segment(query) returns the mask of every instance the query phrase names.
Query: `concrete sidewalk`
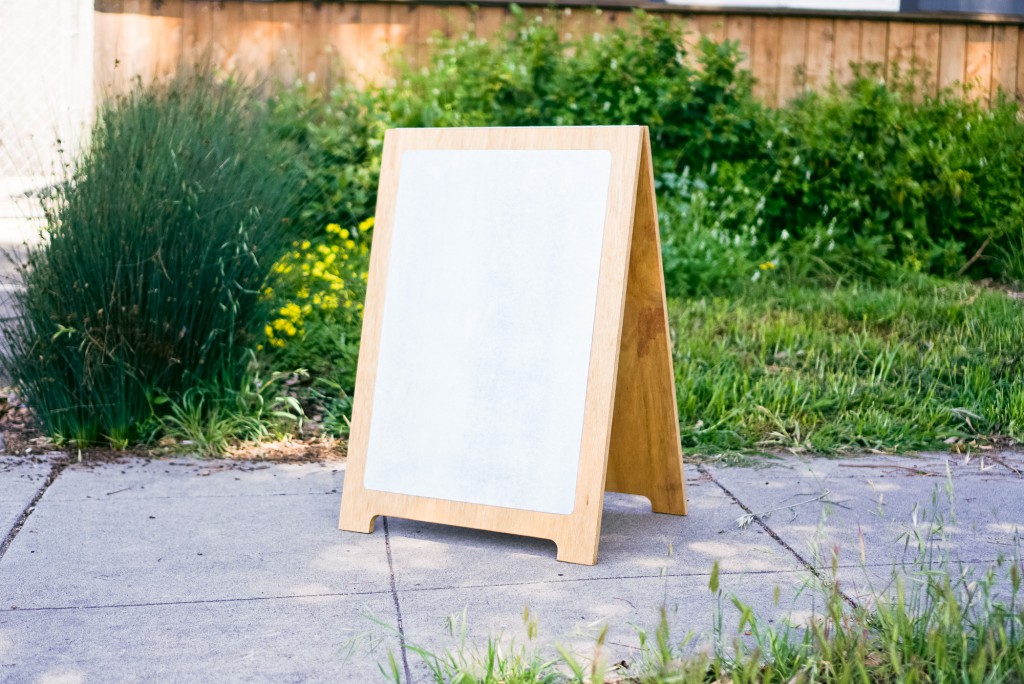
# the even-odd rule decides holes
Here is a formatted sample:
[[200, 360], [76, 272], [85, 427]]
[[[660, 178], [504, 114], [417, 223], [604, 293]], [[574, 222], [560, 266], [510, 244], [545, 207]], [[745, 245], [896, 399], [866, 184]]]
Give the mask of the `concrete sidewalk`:
[[1024, 529], [1024, 454], [964, 458], [946, 455], [899, 458], [876, 456], [841, 461], [784, 459], [765, 469], [686, 466], [690, 513], [686, 519], [652, 514], [645, 499], [610, 493], [606, 498], [599, 561], [593, 568], [556, 563], [554, 543], [394, 519], [381, 520], [372, 536], [339, 532], [336, 526], [344, 463], [287, 464], [126, 458], [116, 463], [67, 465], [53, 459], [0, 458], [0, 656], [0, 682], [216, 681], [383, 682], [377, 666], [393, 653], [406, 681], [426, 681], [427, 672], [419, 657], [402, 649], [403, 642], [440, 650], [457, 646], [445, 627], [465, 613], [468, 642], [480, 647], [488, 635], [524, 640], [523, 608], [539, 621], [539, 646], [561, 643], [587, 656], [602, 625], [609, 625], [607, 655], [616, 660], [637, 657], [637, 627], [653, 629], [664, 605], [676, 636], [710, 630], [714, 600], [707, 586], [713, 562], [720, 561], [722, 589], [752, 605], [764, 619], [800, 619], [822, 605], [813, 591], [800, 591], [816, 573], [830, 577], [833, 549], [838, 549], [840, 587], [852, 603], [864, 600], [868, 582], [884, 583], [894, 562], [904, 559], [904, 531], [929, 535], [929, 519], [942, 515], [954, 559], [981, 566], [1013, 553], [1017, 532]]

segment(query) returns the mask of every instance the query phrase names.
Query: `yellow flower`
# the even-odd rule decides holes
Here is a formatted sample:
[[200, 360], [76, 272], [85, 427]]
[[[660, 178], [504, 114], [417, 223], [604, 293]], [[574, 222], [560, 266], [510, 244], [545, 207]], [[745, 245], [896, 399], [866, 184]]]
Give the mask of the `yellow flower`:
[[358, 229], [361, 233], [373, 227], [375, 223], [375, 217], [370, 217], [364, 221], [359, 224]]

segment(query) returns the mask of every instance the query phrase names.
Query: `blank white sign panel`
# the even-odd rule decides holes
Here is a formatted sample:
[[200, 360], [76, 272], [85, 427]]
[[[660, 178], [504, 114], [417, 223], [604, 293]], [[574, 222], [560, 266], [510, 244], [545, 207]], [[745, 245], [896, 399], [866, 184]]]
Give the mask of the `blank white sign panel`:
[[607, 150], [409, 150], [401, 158], [364, 477], [366, 489], [461, 502], [559, 514], [571, 514], [574, 505], [612, 155]]

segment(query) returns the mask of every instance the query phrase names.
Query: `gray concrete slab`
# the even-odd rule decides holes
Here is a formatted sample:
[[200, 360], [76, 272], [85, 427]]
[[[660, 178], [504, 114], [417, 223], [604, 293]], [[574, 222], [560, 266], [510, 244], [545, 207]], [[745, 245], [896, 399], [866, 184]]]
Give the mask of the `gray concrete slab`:
[[23, 608], [70, 607], [287, 596], [348, 595], [387, 591], [390, 577], [383, 535], [343, 535], [335, 529], [339, 500], [332, 469], [320, 465], [281, 465], [253, 471], [251, 465], [193, 462], [189, 465], [133, 461], [91, 468], [72, 466], [51, 486], [0, 564], [0, 605]]
[[[945, 564], [983, 570], [1002, 557], [1011, 557], [1019, 549], [1018, 538], [1024, 530], [1024, 481], [1010, 468], [989, 459], [930, 455], [919, 458], [874, 457], [854, 460], [804, 462], [789, 458], [782, 468], [760, 471], [745, 469], [709, 469], [714, 478], [758, 514], [776, 534], [824, 575], [830, 576], [834, 553], [841, 569], [838, 575], [851, 597], [863, 599], [888, 586], [897, 565], [902, 573]], [[1017, 453], [998, 457], [1002, 463], [1016, 463]]]
[[0, 457], [0, 543], [7, 536], [32, 500], [44, 485], [51, 472], [51, 467], [48, 462], [19, 457]]
[[297, 598], [183, 603], [82, 609], [0, 610], [0, 681], [15, 684], [70, 682], [86, 684], [93, 682], [304, 682], [359, 683], [382, 681], [374, 663], [386, 660], [388, 650], [398, 652], [398, 637], [368, 617], [392, 621], [395, 607], [388, 593], [363, 596]]
[[696, 469], [688, 468], [688, 517], [652, 514], [649, 502], [641, 497], [612, 493], [606, 494], [598, 563], [595, 567], [552, 562], [557, 551], [553, 542], [397, 519], [389, 520], [392, 551], [396, 562], [396, 579], [399, 589], [479, 586], [482, 580], [489, 585], [558, 581], [674, 575], [707, 575], [717, 560], [725, 572], [787, 571], [800, 568], [797, 560], [759, 528], [740, 529], [733, 523], [744, 511], [711, 482], [701, 478]]
[[[533, 646], [548, 655], [556, 642], [585, 658], [592, 656], [595, 636], [607, 625], [606, 658], [634, 659], [640, 641], [637, 629], [652, 631], [664, 606], [674, 636], [710, 632], [716, 601], [707, 586], [713, 563], [720, 563], [726, 633], [734, 636], [738, 613], [727, 597], [735, 595], [766, 621], [803, 623], [824, 605], [811, 569], [828, 576], [832, 548], [839, 547], [841, 587], [860, 601], [866, 578], [882, 586], [903, 550], [897, 535], [914, 525], [927, 539], [937, 536], [929, 511], [938, 512], [956, 557], [982, 562], [1012, 550], [1015, 531], [1024, 527], [1020, 455], [958, 461], [949, 465], [941, 454], [923, 459], [781, 460], [764, 469], [688, 468], [689, 517], [654, 515], [645, 499], [612, 493], [606, 497], [599, 564], [591, 567], [557, 563], [552, 542], [394, 519], [367, 536], [335, 529], [345, 465], [125, 459], [109, 464], [68, 466], [47, 489], [0, 561], [0, 680], [17, 682], [186, 680], [233, 681], [375, 681], [390, 649], [402, 664], [399, 638], [434, 651], [458, 647], [447, 627], [465, 620], [467, 649], [483, 649], [489, 636], [524, 643], [523, 612], [527, 607], [539, 630]], [[33, 497], [49, 466], [0, 460], [0, 506]], [[426, 666], [407, 652], [411, 681], [426, 681]], [[737, 524], [746, 511], [773, 511], [761, 524]], [[954, 517], [948, 516], [947, 482], [952, 484]], [[827, 492], [826, 500], [792, 506]]]
[[[407, 642], [436, 654], [465, 648], [466, 657], [480, 656], [490, 638], [499, 641], [506, 648], [525, 648], [547, 659], [555, 656], [554, 643], [570, 651], [583, 663], [593, 659], [599, 654], [607, 663], [634, 662], [642, 656], [641, 633], [652, 639], [663, 609], [673, 643], [681, 644], [689, 633], [700, 635], [687, 646], [692, 649], [711, 648], [716, 611], [721, 611], [724, 637], [728, 643], [738, 634], [739, 611], [732, 603], [733, 596], [750, 606], [769, 623], [785, 620], [803, 624], [820, 600], [808, 587], [809, 574], [803, 571], [765, 572], [721, 576], [722, 601], [709, 591], [707, 575], [617, 578], [531, 582], [493, 587], [400, 590], [399, 594]], [[427, 668], [418, 654], [409, 654], [410, 669], [426, 678]], [[535, 623], [536, 637], [531, 640], [525, 624], [527, 619]], [[597, 640], [604, 629], [608, 630], [599, 652]], [[774, 604], [775, 588], [779, 589], [779, 605]]]

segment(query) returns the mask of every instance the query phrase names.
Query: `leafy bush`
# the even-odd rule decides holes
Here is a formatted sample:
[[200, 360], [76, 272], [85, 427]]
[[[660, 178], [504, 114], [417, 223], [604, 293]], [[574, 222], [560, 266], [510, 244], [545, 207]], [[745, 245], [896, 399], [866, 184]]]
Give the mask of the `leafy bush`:
[[749, 110], [758, 108], [751, 95], [752, 78], [738, 67], [741, 56], [735, 43], [717, 43], [702, 38], [694, 55], [688, 53], [680, 23], [636, 13], [628, 26], [590, 35], [563, 37], [551, 17], [530, 19], [513, 7], [514, 19], [495, 40], [436, 38], [429, 64], [423, 70], [400, 64], [396, 85], [379, 89], [378, 97], [391, 125], [407, 127], [585, 125], [645, 124], [651, 127], [652, 143], [661, 171], [681, 171], [684, 167], [701, 168], [718, 159], [744, 158], [758, 134]]
[[286, 247], [287, 218], [296, 184], [285, 145], [270, 134], [265, 111], [252, 105], [253, 94], [239, 83], [217, 81], [207, 69], [181, 73], [165, 84], [137, 88], [101, 106], [89, 147], [75, 165], [71, 177], [57, 187], [50, 209], [44, 243], [30, 252], [23, 274], [24, 291], [16, 297], [22, 316], [7, 329], [3, 366], [24, 390], [47, 433], [85, 445], [105, 439], [119, 446], [141, 437], [157, 420], [161, 396], [177, 402], [194, 387], [237, 389], [250, 369], [252, 353], [267, 320], [269, 305], [259, 295], [272, 266]]
[[[864, 69], [852, 84], [806, 95], [763, 119], [767, 142], [762, 149], [763, 158], [750, 166], [751, 184], [765, 186], [767, 200], [763, 237], [776, 240], [783, 230], [835, 246], [830, 265], [856, 273], [887, 276], [901, 269], [951, 276], [966, 273], [979, 277], [1003, 277], [1018, 251], [1024, 228], [1024, 118], [1016, 102], [1000, 98], [988, 108], [951, 90], [936, 97], [918, 97], [912, 80], [901, 78], [880, 79], [877, 69]], [[820, 233], [830, 227], [827, 241]]]
[[326, 93], [303, 84], [278, 93], [272, 101], [272, 122], [276, 136], [289, 143], [294, 143], [299, 153], [296, 158], [303, 181], [290, 215], [298, 219], [296, 237], [316, 237], [328, 223], [353, 227], [374, 214], [385, 118], [372, 92], [363, 92], [343, 83]]
[[[278, 367], [307, 369], [317, 375], [331, 374], [346, 387], [353, 387], [368, 266], [367, 236], [373, 225], [372, 217], [355, 228], [344, 229], [338, 224], [329, 224], [317, 242], [307, 240], [293, 242], [293, 248], [274, 267], [274, 274], [264, 292], [266, 298], [273, 303], [273, 319], [265, 327], [266, 343]], [[365, 236], [358, 243], [357, 236]]]

